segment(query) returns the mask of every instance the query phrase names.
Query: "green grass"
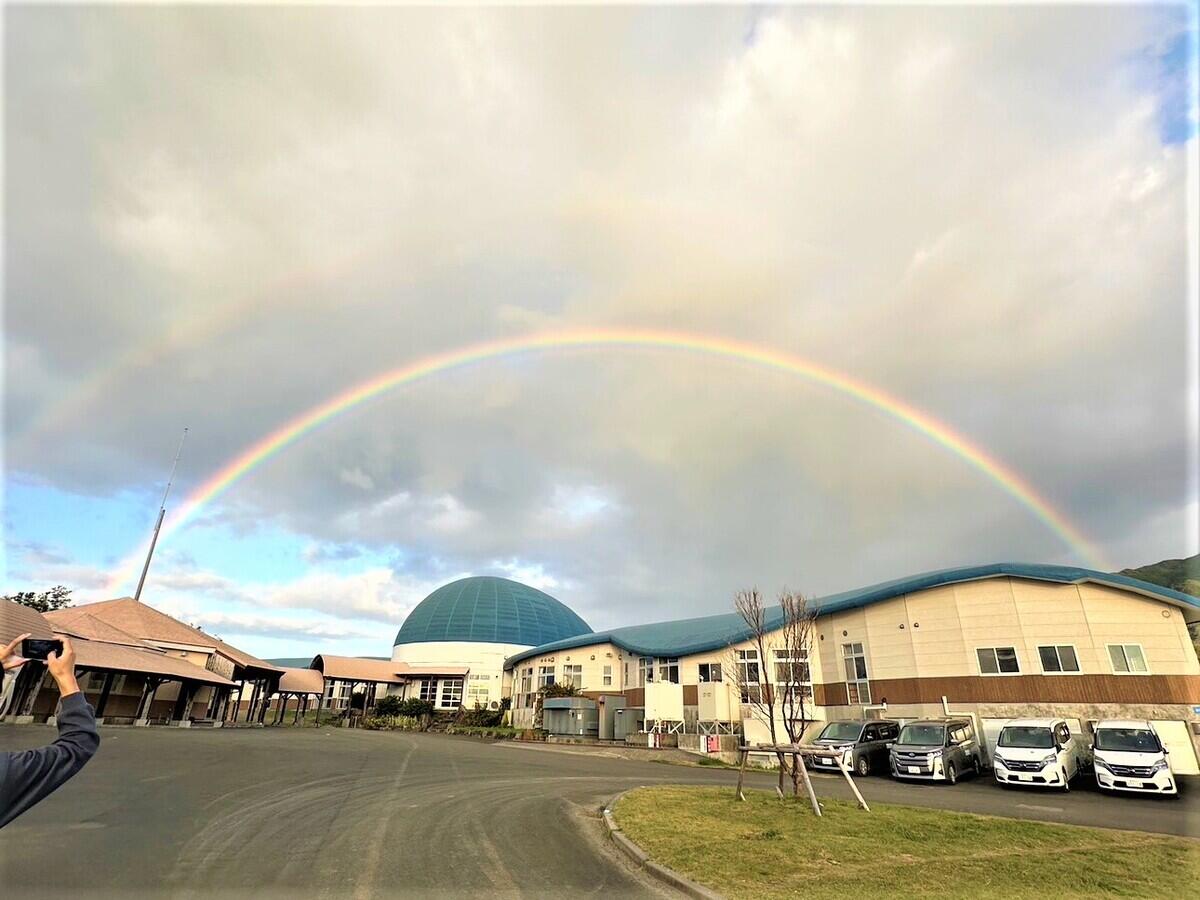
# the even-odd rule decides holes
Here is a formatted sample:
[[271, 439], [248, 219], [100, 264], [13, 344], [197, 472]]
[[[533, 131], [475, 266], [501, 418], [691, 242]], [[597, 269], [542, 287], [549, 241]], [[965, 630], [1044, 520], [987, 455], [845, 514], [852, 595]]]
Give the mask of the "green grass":
[[1192, 895], [1200, 879], [1200, 842], [1129, 832], [1055, 825], [907, 807], [878, 805], [868, 813], [842, 801], [824, 800], [824, 817], [817, 819], [803, 801], [777, 799], [773, 793], [747, 790], [745, 804], [734, 800], [732, 783], [728, 788], [655, 787], [635, 790], [620, 800], [613, 812], [621, 829], [654, 859], [732, 898], [853, 898], [887, 896], [959, 898], [963, 897], [1048, 898], [1113, 896], [1160, 897]]

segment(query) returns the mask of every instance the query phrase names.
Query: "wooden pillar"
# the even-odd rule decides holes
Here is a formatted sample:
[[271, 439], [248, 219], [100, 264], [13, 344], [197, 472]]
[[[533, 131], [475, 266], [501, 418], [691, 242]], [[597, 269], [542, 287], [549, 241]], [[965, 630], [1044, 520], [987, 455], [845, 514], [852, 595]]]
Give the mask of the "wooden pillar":
[[196, 690], [196, 683], [181, 679], [179, 692], [171, 717], [174, 721], [182, 721], [190, 716], [190, 711], [194, 698]]
[[260, 687], [260, 682], [256, 680], [254, 686], [247, 708], [246, 719], [247, 724], [253, 723]]
[[104, 713], [116, 673], [112, 671], [108, 671], [105, 676], [100, 695], [95, 710], [95, 714], [96, 718], [104, 717]]

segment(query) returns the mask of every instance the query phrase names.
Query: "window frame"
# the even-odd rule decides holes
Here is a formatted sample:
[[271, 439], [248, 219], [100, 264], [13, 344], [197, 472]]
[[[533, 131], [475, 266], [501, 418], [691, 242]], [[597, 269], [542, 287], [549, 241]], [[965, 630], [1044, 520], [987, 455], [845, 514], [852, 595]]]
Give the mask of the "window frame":
[[638, 659], [638, 687], [643, 688], [648, 683], [654, 683], [654, 667], [655, 661], [653, 657], [640, 656]]
[[[983, 646], [975, 648], [976, 663], [981, 677], [1008, 677], [1025, 674], [1021, 669], [1020, 656], [1017, 646], [1009, 645], [995, 645], [993, 646]], [[1000, 669], [998, 649], [1011, 650], [1017, 666], [1016, 671], [1006, 672]], [[997, 672], [985, 672], [979, 655], [981, 651], [991, 651], [997, 668]]]
[[539, 665], [538, 667], [536, 684], [538, 689], [554, 684], [556, 679], [555, 677], [556, 667], [553, 665]]
[[[1050, 675], [1076, 675], [1083, 674], [1079, 659], [1077, 648], [1074, 644], [1055, 644], [1051, 645], [1037, 645], [1038, 659], [1043, 674]], [[1049, 671], [1045, 668], [1045, 664], [1041, 654], [1044, 649], [1053, 649], [1057, 660], [1059, 661], [1060, 669], [1056, 671]], [[1061, 668], [1062, 662], [1060, 649], [1070, 648], [1075, 659], [1076, 668], [1072, 671]]]
[[[721, 663], [700, 663], [698, 666], [698, 682], [702, 684], [719, 683], [723, 683], [723, 675]], [[713, 676], [715, 672], [716, 677]]]
[[[858, 705], [865, 706], [871, 704], [870, 673], [864, 641], [848, 641], [841, 644], [842, 673], [845, 677], [847, 705]], [[854, 678], [850, 677], [851, 673], [846, 665], [854, 662]], [[858, 660], [861, 660], [862, 676], [858, 674]]]
[[[1128, 643], [1112, 643], [1106, 644], [1106, 650], [1113, 674], [1121, 676], [1144, 676], [1152, 674], [1143, 646], [1139, 643], [1132, 642]], [[1119, 671], [1114, 664], [1111, 650], [1115, 647], [1120, 647], [1127, 666], [1129, 662], [1126, 647], [1137, 647], [1144, 668], [1143, 672], [1130, 669], [1123, 671]]]
[[572, 684], [578, 689], [583, 689], [583, 668], [581, 664], [564, 664], [562, 668], [562, 685]]
[[668, 658], [656, 658], [655, 662], [658, 670], [658, 682], [663, 683], [681, 684], [680, 663], [679, 657], [670, 657]]
[[611, 664], [602, 666], [602, 686], [612, 686], [613, 682], [613, 668]]

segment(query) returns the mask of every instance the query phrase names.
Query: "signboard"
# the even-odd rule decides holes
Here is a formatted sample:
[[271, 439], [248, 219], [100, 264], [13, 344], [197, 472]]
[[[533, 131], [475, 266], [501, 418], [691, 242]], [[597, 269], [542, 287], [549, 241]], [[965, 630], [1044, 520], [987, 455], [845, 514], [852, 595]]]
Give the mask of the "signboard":
[[720, 752], [720, 739], [719, 735], [706, 735], [706, 753], [716, 753]]

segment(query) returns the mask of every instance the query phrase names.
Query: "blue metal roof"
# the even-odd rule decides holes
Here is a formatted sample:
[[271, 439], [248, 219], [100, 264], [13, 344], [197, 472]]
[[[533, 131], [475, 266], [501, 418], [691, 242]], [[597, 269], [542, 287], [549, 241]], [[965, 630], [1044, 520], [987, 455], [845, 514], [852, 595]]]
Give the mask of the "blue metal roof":
[[442, 641], [484, 642], [531, 646], [591, 633], [591, 628], [569, 608], [551, 596], [521, 583], [498, 577], [482, 576], [461, 579], [440, 587], [425, 598], [410, 612], [398, 632], [394, 644]]
[[[1163, 587], [1126, 576], [1073, 567], [1039, 564], [998, 563], [939, 570], [814, 599], [809, 604], [819, 615], [862, 607], [909, 593], [945, 585], [1005, 576], [1067, 584], [1088, 582], [1130, 590], [1183, 608], [1189, 621], [1200, 618], [1200, 599]], [[506, 660], [506, 668], [536, 655], [588, 645], [609, 642], [635, 655], [663, 657], [683, 656], [726, 647], [749, 637], [749, 630], [736, 612], [711, 616], [624, 627], [556, 641], [521, 652]], [[776, 606], [767, 611], [767, 627], [773, 629], [782, 624], [782, 611]]]

